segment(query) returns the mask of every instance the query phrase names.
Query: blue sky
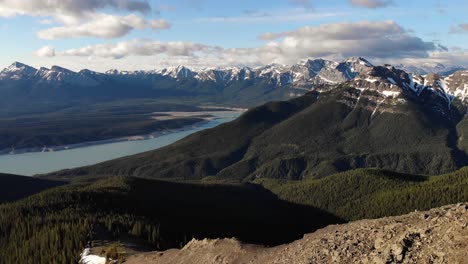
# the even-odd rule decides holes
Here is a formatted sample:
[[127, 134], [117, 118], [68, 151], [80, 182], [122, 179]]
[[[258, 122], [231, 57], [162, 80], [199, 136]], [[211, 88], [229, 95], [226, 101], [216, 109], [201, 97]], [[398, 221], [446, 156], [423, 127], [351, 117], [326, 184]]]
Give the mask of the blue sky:
[[437, 63], [454, 64], [468, 66], [468, 1], [458, 0], [445, 1], [435, 0], [392, 1], [376, 0], [311, 0], [233, 1], [193, 0], [167, 1], [123, 0], [78, 0], [72, 1], [50, 0], [0, 0], [0, 32], [2, 36], [2, 51], [0, 55], [0, 68], [6, 67], [14, 61], [20, 61], [37, 67], [44, 66], [61, 65], [74, 70], [85, 68], [102, 71], [112, 68], [131, 70], [144, 69], [155, 69], [182, 64], [194, 67], [242, 65], [254, 66], [271, 63], [290, 64], [307, 57], [321, 57], [338, 60], [348, 56], [364, 56], [377, 63], [403, 63], [408, 64]]

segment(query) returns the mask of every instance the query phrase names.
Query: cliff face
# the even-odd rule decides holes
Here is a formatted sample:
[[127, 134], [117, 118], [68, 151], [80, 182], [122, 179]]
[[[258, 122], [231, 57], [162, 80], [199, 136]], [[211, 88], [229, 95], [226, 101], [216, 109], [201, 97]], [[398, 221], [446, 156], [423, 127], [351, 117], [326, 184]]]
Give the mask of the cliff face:
[[129, 257], [126, 263], [162, 263], [203, 263], [207, 264], [254, 263], [465, 263], [468, 259], [468, 203], [446, 206], [423, 212], [416, 212], [401, 216], [384, 218], [373, 220], [363, 220], [341, 225], [330, 226], [307, 235], [302, 239], [289, 244], [271, 248], [243, 244], [234, 239], [198, 240], [193, 240], [180, 250], [175, 249], [162, 252], [147, 253]]

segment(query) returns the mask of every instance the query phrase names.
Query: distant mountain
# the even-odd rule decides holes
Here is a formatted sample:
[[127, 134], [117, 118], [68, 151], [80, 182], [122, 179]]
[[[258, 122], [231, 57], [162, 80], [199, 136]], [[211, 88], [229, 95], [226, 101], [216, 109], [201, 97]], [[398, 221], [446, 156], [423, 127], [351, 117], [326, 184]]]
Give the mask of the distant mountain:
[[[86, 70], [76, 72], [57, 66], [37, 69], [17, 62], [0, 72], [0, 100], [9, 107], [16, 107], [33, 102], [45, 101], [49, 104], [55, 102], [81, 102], [115, 100], [138, 98], [149, 98], [175, 102], [227, 104], [248, 107], [275, 100], [285, 100], [299, 96], [313, 90], [323, 91], [330, 86], [357, 79], [377, 68], [364, 58], [354, 57], [340, 62], [318, 59], [307, 59], [291, 66], [274, 64], [253, 68], [245, 67], [190, 69], [183, 66], [173, 67], [157, 71], [124, 71], [112, 70], [102, 73]], [[451, 68], [436, 64], [437, 74], [417, 74], [427, 72], [412, 69], [402, 70], [405, 76], [405, 82], [434, 88], [447, 98], [455, 96], [465, 100], [467, 91], [466, 87], [468, 70], [454, 71], [460, 68]], [[400, 65], [396, 69], [407, 68]]]
[[59, 177], [72, 177], [76, 175], [124, 175], [157, 178], [200, 179], [211, 176], [220, 179], [242, 181], [265, 177], [298, 180], [308, 178], [316, 178], [351, 169], [376, 167], [404, 173], [431, 175], [449, 172], [468, 165], [466, 136], [468, 136], [468, 122], [465, 117], [465, 107], [462, 101], [449, 93], [459, 94], [463, 90], [446, 87], [463, 81], [465, 77], [461, 72], [442, 80], [410, 74], [390, 66], [372, 66], [361, 64], [366, 71], [344, 83], [316, 85], [313, 92], [289, 101], [271, 102], [252, 109], [233, 122], [195, 134], [165, 148], [88, 167], [56, 173]]
[[401, 64], [396, 66], [396, 67], [409, 73], [417, 74], [422, 75], [431, 74], [437, 74], [443, 76], [447, 76], [452, 74], [458, 71], [468, 70], [468, 68], [461, 66], [447, 66], [443, 64], [439, 63], [426, 63], [419, 66], [405, 65]]
[[40, 100], [59, 101], [68, 100], [107, 100], [137, 98], [151, 98], [183, 100], [194, 102], [200, 102], [223, 103], [248, 106], [272, 100], [282, 100], [301, 95], [318, 85], [340, 83], [351, 79], [373, 66], [363, 58], [351, 58], [339, 63], [320, 59], [312, 60], [305, 60], [291, 66], [279, 65], [275, 64], [254, 68], [243, 67], [221, 68], [208, 68], [196, 71], [181, 66], [169, 68], [158, 71], [126, 71], [110, 70], [104, 73], [100, 73], [87, 70], [76, 72], [54, 65], [51, 69], [43, 68], [37, 69], [18, 62], [0, 72], [0, 93], [7, 102], [17, 101]]

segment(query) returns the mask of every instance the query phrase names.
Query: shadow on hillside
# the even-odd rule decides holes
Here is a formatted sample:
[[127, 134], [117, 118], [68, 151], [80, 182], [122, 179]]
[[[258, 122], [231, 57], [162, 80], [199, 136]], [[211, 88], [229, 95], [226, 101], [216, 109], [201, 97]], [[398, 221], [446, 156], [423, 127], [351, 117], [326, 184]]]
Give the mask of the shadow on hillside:
[[142, 215], [156, 219], [160, 224], [161, 236], [166, 239], [163, 248], [178, 247], [192, 238], [226, 238], [235, 237], [244, 242], [271, 246], [287, 243], [302, 238], [305, 233], [309, 233], [330, 224], [343, 223], [342, 219], [319, 209], [308, 206], [294, 204], [280, 200], [272, 193], [261, 186], [252, 184], [238, 185], [208, 185], [186, 184], [133, 178], [129, 181], [132, 190], [124, 196], [118, 195], [109, 199], [99, 199], [100, 203], [105, 201], [104, 208], [113, 208], [113, 211], [122, 210], [133, 215]]
[[8, 202], [12, 202], [29, 196], [40, 192], [44, 190], [59, 186], [66, 184], [65, 182], [39, 179], [31, 177], [13, 175], [0, 173], [0, 203]]

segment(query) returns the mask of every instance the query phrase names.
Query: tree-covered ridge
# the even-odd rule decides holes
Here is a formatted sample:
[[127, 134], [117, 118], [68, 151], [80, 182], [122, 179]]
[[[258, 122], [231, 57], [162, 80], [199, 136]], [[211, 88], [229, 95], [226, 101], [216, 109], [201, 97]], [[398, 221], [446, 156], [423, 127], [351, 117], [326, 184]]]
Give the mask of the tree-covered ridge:
[[127, 240], [137, 242], [139, 246], [148, 250], [163, 249], [183, 246], [193, 237], [199, 238], [236, 237], [248, 242], [275, 245], [298, 239], [305, 233], [313, 231], [329, 224], [343, 222], [339, 218], [308, 206], [296, 205], [279, 200], [270, 192], [256, 185], [185, 184], [119, 177], [115, 177], [92, 183], [82, 183], [54, 188], [13, 203], [0, 205], [0, 262], [11, 263], [76, 263], [83, 248], [88, 242], [94, 240], [123, 241]]
[[145, 223], [145, 219], [126, 214], [103, 214], [97, 203], [100, 197], [106, 197], [110, 198], [112, 193], [124, 193], [125, 186], [121, 179], [116, 179], [110, 186], [107, 182], [94, 184], [90, 186], [72, 186], [58, 187], [27, 198], [14, 203], [0, 206], [0, 262], [5, 263], [73, 263], [78, 261], [80, 251], [92, 235], [93, 227], [97, 225], [109, 226], [108, 232], [118, 232], [130, 228], [134, 225]]
[[330, 224], [359, 219], [398, 215], [417, 210], [423, 210], [448, 204], [468, 201], [468, 167], [452, 173], [430, 177], [409, 175], [374, 169], [353, 170], [323, 178], [295, 181], [260, 178], [251, 183], [240, 184], [198, 183], [189, 184], [124, 177], [113, 177], [94, 182], [80, 182], [51, 189], [13, 203], [0, 205], [0, 262], [11, 263], [76, 263], [83, 248], [89, 241], [97, 240], [116, 241], [135, 241], [145, 250], [165, 249], [182, 246], [193, 237], [200, 239], [211, 238], [237, 237], [242, 241], [260, 244], [276, 245], [299, 239], [305, 234]]
[[421, 97], [403, 93], [397, 97], [384, 97], [379, 92], [371, 90], [362, 91], [346, 84], [341, 84], [326, 92], [312, 92], [289, 101], [273, 102], [251, 109], [237, 119], [214, 128], [195, 133], [175, 143], [163, 148], [86, 167], [51, 173], [47, 177], [69, 179], [91, 175], [122, 175], [151, 178], [168, 179], [199, 180], [208, 176], [215, 176], [219, 179], [241, 182], [259, 178], [298, 180], [323, 177], [349, 170], [361, 168], [376, 168], [410, 174], [437, 175], [454, 171], [468, 165], [468, 157], [465, 152], [463, 137], [468, 127], [463, 125], [464, 119], [463, 111], [458, 103], [453, 105], [449, 110], [437, 111], [430, 102]]
[[401, 215], [416, 210], [425, 210], [443, 205], [468, 201], [468, 166], [452, 173], [429, 177], [403, 174], [375, 169], [361, 169], [344, 172], [320, 179], [313, 179], [302, 181], [291, 181], [267, 179], [259, 179], [255, 181], [275, 193], [281, 199], [300, 204], [308, 205], [325, 210], [349, 221], [367, 218], [376, 218], [393, 215]]

